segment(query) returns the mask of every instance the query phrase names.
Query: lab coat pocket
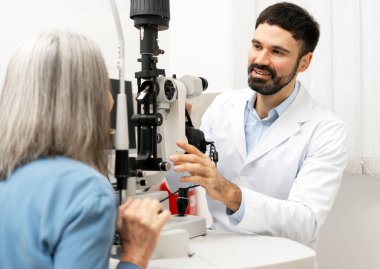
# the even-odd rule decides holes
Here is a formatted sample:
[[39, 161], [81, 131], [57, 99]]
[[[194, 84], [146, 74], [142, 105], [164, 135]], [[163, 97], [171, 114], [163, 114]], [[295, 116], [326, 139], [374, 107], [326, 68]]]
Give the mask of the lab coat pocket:
[[272, 164], [270, 165], [271, 169], [268, 169], [265, 177], [266, 189], [267, 194], [273, 197], [280, 199], [287, 199], [289, 195], [292, 186], [295, 180], [297, 171], [297, 165], [290, 163], [286, 163], [281, 160], [276, 159], [272, 159], [268, 161]]

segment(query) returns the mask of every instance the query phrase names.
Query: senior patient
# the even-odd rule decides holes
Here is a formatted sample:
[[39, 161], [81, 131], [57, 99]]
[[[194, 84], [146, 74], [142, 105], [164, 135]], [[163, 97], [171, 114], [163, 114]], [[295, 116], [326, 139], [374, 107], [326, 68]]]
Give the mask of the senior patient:
[[117, 204], [113, 190], [105, 176], [107, 172], [107, 157], [104, 150], [109, 146], [108, 128], [109, 108], [109, 79], [105, 63], [97, 46], [94, 42], [80, 35], [68, 32], [48, 32], [33, 37], [22, 44], [11, 58], [0, 94], [0, 248], [0, 268], [44, 268], [108, 268], [109, 255], [116, 224], [122, 239], [124, 253], [117, 268], [145, 268], [156, 244], [160, 230], [169, 217], [169, 211], [158, 214], [162, 207], [157, 201], [145, 200], [130, 200], [119, 207], [119, 216], [117, 220]]

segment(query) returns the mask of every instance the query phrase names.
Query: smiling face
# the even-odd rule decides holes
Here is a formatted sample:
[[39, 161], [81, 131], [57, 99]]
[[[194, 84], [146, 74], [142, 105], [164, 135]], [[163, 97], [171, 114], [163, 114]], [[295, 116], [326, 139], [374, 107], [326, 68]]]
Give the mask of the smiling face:
[[264, 23], [258, 26], [255, 33], [249, 53], [248, 62], [248, 83], [251, 89], [262, 95], [273, 95], [284, 89], [288, 89], [291, 93], [298, 73], [307, 69], [311, 59], [311, 52], [301, 57], [300, 58], [301, 42], [294, 39], [291, 33], [275, 25], [271, 25]]

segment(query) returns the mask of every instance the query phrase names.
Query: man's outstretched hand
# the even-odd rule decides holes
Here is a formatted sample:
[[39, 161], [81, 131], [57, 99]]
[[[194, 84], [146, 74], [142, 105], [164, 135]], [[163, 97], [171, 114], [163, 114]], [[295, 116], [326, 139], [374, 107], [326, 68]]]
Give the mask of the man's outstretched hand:
[[218, 171], [215, 165], [208, 156], [199, 151], [196, 147], [180, 140], [176, 141], [177, 146], [184, 150], [188, 154], [179, 154], [173, 155], [169, 158], [173, 163], [175, 172], [189, 172], [190, 176], [184, 176], [181, 178], [181, 182], [192, 183], [198, 184], [204, 188], [210, 197], [223, 203], [233, 212], [237, 211], [240, 207], [242, 196], [240, 188], [224, 178], [222, 176]]

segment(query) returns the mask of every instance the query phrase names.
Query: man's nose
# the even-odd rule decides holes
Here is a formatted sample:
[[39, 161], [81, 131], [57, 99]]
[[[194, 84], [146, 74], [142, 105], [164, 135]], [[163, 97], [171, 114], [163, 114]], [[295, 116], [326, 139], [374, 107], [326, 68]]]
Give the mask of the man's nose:
[[270, 58], [268, 52], [269, 51], [263, 50], [259, 52], [258, 52], [257, 56], [255, 60], [255, 63], [261, 65], [265, 65], [269, 66], [270, 64]]

